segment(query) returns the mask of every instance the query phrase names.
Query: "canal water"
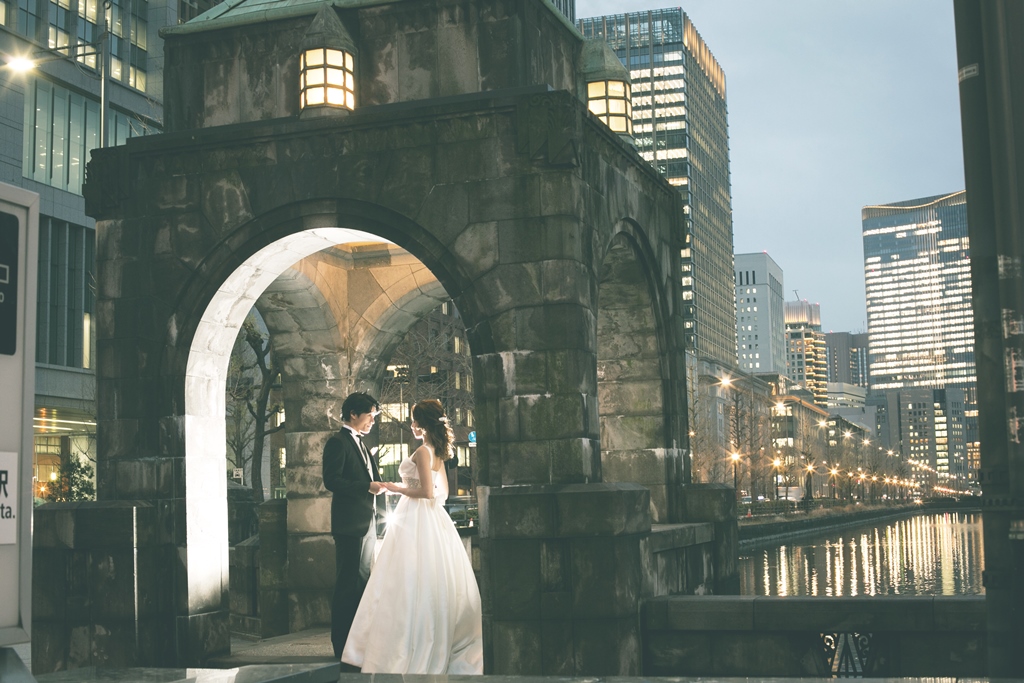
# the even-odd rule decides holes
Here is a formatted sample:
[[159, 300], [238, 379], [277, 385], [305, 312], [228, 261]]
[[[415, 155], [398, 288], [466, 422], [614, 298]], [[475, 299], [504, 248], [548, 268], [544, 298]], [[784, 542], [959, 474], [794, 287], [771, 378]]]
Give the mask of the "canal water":
[[923, 514], [867, 526], [834, 531], [818, 538], [804, 538], [795, 542], [773, 544], [742, 552], [739, 563], [741, 594], [758, 596], [965, 595], [983, 595], [982, 575], [984, 563], [981, 512], [940, 512]]

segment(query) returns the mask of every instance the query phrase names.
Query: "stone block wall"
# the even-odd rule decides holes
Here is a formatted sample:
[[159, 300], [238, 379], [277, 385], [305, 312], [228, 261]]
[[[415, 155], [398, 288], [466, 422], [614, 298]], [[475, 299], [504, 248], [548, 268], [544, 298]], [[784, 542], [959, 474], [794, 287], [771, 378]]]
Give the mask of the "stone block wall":
[[485, 671], [507, 674], [573, 676], [599, 674], [639, 675], [641, 659], [638, 611], [645, 583], [643, 543], [650, 530], [649, 492], [641, 486], [626, 484], [579, 485], [484, 488], [481, 492], [481, 587], [484, 603]]

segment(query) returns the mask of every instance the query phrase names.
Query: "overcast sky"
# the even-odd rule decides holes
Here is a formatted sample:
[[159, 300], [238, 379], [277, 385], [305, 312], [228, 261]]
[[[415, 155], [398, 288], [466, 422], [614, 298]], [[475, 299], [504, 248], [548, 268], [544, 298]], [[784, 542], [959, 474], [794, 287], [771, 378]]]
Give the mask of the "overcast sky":
[[952, 0], [577, 0], [577, 18], [667, 7], [683, 7], [726, 73], [735, 249], [737, 253], [767, 251], [783, 270], [786, 300], [798, 298], [820, 303], [824, 331], [866, 331], [860, 209], [864, 206], [948, 193], [964, 189]]

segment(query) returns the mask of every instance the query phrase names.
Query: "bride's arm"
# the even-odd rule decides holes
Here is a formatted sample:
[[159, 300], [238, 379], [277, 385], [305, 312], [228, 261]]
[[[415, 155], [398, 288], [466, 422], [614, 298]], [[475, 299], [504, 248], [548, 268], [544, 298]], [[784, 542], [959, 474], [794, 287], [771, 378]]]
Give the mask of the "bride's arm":
[[420, 446], [413, 454], [410, 459], [416, 464], [420, 484], [418, 488], [396, 483], [386, 483], [386, 488], [390, 491], [403, 494], [411, 498], [417, 498], [432, 499], [434, 495], [431, 471], [432, 452], [425, 446]]

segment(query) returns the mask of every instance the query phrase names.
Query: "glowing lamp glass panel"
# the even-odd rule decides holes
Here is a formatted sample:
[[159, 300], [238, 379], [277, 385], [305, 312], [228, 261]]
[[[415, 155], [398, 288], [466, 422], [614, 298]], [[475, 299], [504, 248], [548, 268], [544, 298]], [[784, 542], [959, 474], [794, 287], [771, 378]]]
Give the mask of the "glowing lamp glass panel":
[[587, 84], [588, 104], [589, 111], [599, 118], [614, 132], [632, 136], [632, 114], [631, 87], [628, 82], [616, 80], [591, 81]]
[[306, 50], [300, 55], [300, 108], [324, 106], [351, 110], [355, 109], [355, 92], [354, 59], [352, 54], [344, 50], [328, 48], [315, 48]]

